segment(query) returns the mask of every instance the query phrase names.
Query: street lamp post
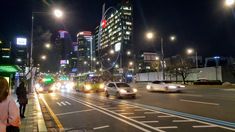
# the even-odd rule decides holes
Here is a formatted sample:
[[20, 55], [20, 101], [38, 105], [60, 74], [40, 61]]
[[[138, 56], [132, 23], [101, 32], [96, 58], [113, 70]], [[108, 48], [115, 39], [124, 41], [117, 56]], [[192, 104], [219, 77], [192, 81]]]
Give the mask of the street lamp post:
[[198, 68], [198, 55], [197, 50], [195, 50], [191, 48], [187, 49], [187, 54], [193, 54], [195, 51], [195, 60], [196, 68]]
[[[34, 42], [33, 44], [34, 37], [34, 33], [33, 35], [34, 31], [34, 15], [37, 14], [49, 14], [47, 13], [51, 14], [48, 12], [32, 12], [31, 29], [31, 40], [30, 51], [29, 70], [31, 77], [30, 76], [29, 89], [28, 87], [29, 91], [29, 92], [33, 92], [33, 88], [32, 90], [33, 84], [33, 77], [32, 79], [33, 75], [33, 70], [32, 72], [33, 68], [33, 52]], [[54, 16], [57, 18], [62, 18], [63, 16], [63, 12], [61, 10], [57, 9], [55, 9], [54, 12]]]
[[[164, 49], [164, 39], [161, 35], [160, 37], [161, 45], [161, 54], [162, 68], [162, 72], [163, 80], [165, 80], [165, 64]], [[155, 37], [153, 32], [147, 32], [146, 34], [146, 38], [149, 40], [153, 40], [154, 38]], [[175, 41], [176, 39], [177, 38], [173, 35], [171, 36], [170, 37], [170, 41]]]

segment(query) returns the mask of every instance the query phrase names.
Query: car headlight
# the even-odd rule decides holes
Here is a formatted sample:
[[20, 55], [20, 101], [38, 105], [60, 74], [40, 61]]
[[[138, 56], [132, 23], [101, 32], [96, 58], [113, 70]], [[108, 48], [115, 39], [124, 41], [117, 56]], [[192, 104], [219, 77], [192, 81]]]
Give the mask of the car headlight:
[[151, 88], [150, 84], [149, 86], [148, 84], [146, 87], [147, 90], [150, 90]]
[[69, 89], [74, 87], [74, 83], [72, 82], [67, 83], [65, 86], [68, 90]]
[[36, 83], [38, 84], [35, 84], [35, 88], [37, 89], [40, 88], [40, 84]]
[[104, 89], [104, 84], [100, 84], [99, 87], [100, 89]]
[[120, 89], [120, 93], [126, 93], [127, 91], [123, 89]]
[[176, 89], [178, 87], [176, 86], [171, 85], [167, 87], [170, 89]]
[[91, 90], [91, 85], [85, 85], [85, 90], [87, 91]]
[[135, 88], [133, 88], [133, 92], [136, 93], [138, 90]]
[[38, 89], [39, 92], [42, 92], [43, 90], [42, 86], [41, 88], [40, 86]]
[[185, 86], [184, 85], [180, 85], [181, 88], [185, 88]]

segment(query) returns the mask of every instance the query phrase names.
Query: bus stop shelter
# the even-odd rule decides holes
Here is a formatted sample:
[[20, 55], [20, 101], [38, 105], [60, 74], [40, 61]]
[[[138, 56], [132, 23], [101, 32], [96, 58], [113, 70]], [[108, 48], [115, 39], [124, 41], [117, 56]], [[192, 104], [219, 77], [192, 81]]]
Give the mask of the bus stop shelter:
[[22, 71], [22, 69], [17, 65], [0, 65], [0, 76], [6, 78], [8, 81], [10, 88], [12, 83], [12, 78], [13, 78], [16, 72]]

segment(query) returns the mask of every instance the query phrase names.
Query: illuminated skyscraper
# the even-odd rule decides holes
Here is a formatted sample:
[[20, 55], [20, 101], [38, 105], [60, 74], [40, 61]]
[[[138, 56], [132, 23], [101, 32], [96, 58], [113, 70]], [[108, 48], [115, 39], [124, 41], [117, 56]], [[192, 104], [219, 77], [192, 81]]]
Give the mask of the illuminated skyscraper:
[[[132, 0], [123, 0], [119, 6], [114, 8], [116, 8], [117, 9], [113, 9], [108, 12], [107, 11], [104, 18], [102, 21], [100, 26], [97, 26], [95, 34], [95, 41], [97, 56], [102, 63], [104, 68], [107, 67], [128, 69], [129, 62], [133, 60], [132, 36], [133, 28], [133, 11]], [[115, 56], [115, 57], [112, 58], [112, 56]]]

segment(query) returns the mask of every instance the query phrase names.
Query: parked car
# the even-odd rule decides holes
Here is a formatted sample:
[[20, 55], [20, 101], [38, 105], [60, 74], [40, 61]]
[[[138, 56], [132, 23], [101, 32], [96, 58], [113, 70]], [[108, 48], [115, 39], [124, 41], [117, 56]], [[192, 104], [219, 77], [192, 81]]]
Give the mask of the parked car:
[[192, 84], [197, 85], [222, 85], [223, 83], [219, 80], [210, 80], [204, 79], [200, 79], [196, 81]]
[[181, 92], [182, 89], [186, 87], [183, 85], [173, 83], [170, 81], [154, 81], [152, 82], [147, 84], [146, 89], [149, 91], [157, 91], [172, 92]]
[[131, 86], [126, 83], [120, 82], [111, 82], [107, 83], [105, 87], [105, 91], [106, 97], [109, 97], [111, 95], [116, 96], [116, 98], [129, 97], [136, 98], [136, 94], [138, 90], [136, 88], [132, 88]]

